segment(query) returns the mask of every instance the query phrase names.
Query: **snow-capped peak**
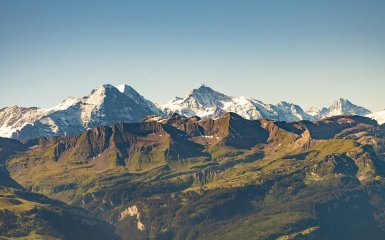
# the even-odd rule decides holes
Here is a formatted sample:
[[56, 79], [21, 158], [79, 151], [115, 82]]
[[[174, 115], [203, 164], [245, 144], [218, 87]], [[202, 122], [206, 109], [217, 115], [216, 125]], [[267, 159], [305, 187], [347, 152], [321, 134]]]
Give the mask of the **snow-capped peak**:
[[364, 116], [372, 112], [362, 107], [356, 105], [351, 102], [348, 99], [340, 98], [339, 99], [335, 100], [332, 105], [331, 105], [327, 108], [325, 107], [321, 109], [321, 110], [315, 107], [311, 107], [310, 109], [306, 111], [306, 113], [316, 118], [317, 119], [321, 119], [327, 117], [335, 116], [340, 115], [357, 115]]
[[167, 114], [176, 112], [182, 115], [189, 116], [193, 116], [212, 117], [217, 108], [224, 108], [229, 105], [229, 103], [233, 102], [233, 98], [225, 95], [214, 90], [206, 85], [203, 84], [198, 88], [191, 91], [183, 98], [176, 97], [165, 104], [161, 105], [161, 109]]
[[335, 100], [333, 104], [328, 108], [331, 110], [333, 110], [342, 112], [343, 108], [345, 108], [349, 107], [353, 105], [349, 100], [342, 98], [338, 98], [340, 99]]
[[198, 89], [195, 89], [190, 92], [187, 96], [186, 101], [190, 102], [191, 103], [195, 102], [197, 104], [202, 107], [216, 107], [219, 105], [223, 105], [223, 102], [231, 101], [232, 97], [220, 93], [205, 85], [201, 85]]
[[365, 115], [370, 113], [370, 111], [362, 107], [360, 107], [352, 103], [348, 100], [347, 99], [339, 98], [328, 108], [328, 117], [331, 116], [348, 114], [359, 115]]
[[104, 84], [92, 90], [90, 94], [82, 98], [77, 98], [71, 97], [64, 100], [53, 108], [44, 109], [28, 108], [5, 108], [0, 110], [0, 136], [11, 137], [16, 138], [21, 140], [41, 137], [60, 136], [78, 134], [86, 129], [98, 126], [126, 122], [138, 122], [149, 115], [159, 115], [163, 113], [154, 104], [143, 97], [132, 88], [126, 85], [121, 85], [117, 87], [109, 84]]

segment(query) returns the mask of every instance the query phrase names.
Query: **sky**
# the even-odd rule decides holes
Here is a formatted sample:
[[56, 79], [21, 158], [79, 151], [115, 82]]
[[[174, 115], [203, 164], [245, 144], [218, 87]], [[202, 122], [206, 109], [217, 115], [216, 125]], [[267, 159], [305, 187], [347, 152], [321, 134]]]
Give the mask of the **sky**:
[[348, 1], [334, 0], [232, 0], [136, 0], [83, 1], [21, 0], [0, 0], [0, 108], [11, 105], [52, 107], [68, 96], [80, 97], [88, 94], [99, 85], [107, 83], [116, 85], [123, 83], [130, 85], [146, 98], [158, 103], [164, 103], [176, 96], [184, 96], [192, 89], [204, 84], [228, 95], [253, 97], [267, 103], [277, 103], [282, 100], [299, 104], [305, 109], [311, 106], [328, 106], [336, 99], [341, 97], [374, 111], [385, 109], [385, 0], [352, 0]]

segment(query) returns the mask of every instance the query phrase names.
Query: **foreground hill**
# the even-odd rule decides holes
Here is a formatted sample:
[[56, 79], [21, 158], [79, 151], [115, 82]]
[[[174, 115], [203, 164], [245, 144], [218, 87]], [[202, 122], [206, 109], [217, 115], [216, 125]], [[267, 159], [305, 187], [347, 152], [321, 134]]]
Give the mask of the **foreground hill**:
[[247, 120], [234, 113], [227, 113], [217, 120], [195, 117], [186, 117], [176, 114], [164, 119], [160, 117], [147, 118], [145, 122], [118, 124], [94, 128], [76, 136], [34, 140], [24, 143], [29, 148], [7, 160], [7, 168], [12, 178], [27, 189], [87, 210], [100, 219], [112, 223], [116, 228], [116, 233], [123, 239], [356, 239], [383, 239], [385, 235], [385, 156], [385, 127], [368, 118], [356, 116], [337, 116], [313, 122], [303, 121], [290, 123], [267, 120]]
[[[0, 168], [0, 239], [119, 239], [114, 233], [113, 227], [105, 222], [92, 217], [88, 212], [82, 209], [69, 206], [62, 202], [50, 199], [42, 195], [29, 192], [24, 189], [8, 176], [8, 172], [3, 167], [3, 162]], [[20, 143], [15, 140], [0, 138], [0, 160], [2, 161], [8, 157], [21, 151], [25, 150], [27, 146]]]

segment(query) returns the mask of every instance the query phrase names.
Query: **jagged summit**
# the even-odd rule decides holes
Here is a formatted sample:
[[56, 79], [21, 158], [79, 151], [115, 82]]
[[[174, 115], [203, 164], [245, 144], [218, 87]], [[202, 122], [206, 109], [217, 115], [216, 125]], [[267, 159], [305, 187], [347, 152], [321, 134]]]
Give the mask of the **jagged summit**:
[[141, 95], [133, 88], [130, 86], [126, 84], [121, 84], [115, 87], [122, 93], [130, 98], [134, 101], [139, 105], [143, 106], [145, 108], [150, 112], [154, 112], [152, 113], [156, 115], [161, 115], [163, 114], [161, 110], [152, 102], [146, 99]]
[[125, 89], [132, 88], [130, 86], [124, 83], [120, 84], [115, 87], [121, 92], [123, 93], [127, 90]]
[[195, 88], [188, 93], [197, 92], [216, 92], [214, 89], [209, 86], [205, 84], [201, 84], [198, 88]]
[[330, 115], [345, 114], [364, 115], [368, 114], [371, 112], [370, 111], [362, 107], [358, 106], [354, 104], [348, 100], [347, 99], [339, 98], [329, 107], [331, 113], [330, 114]]
[[117, 88], [120, 92], [133, 98], [142, 98], [144, 97], [140, 95], [135, 89], [130, 86], [126, 84], [121, 84], [117, 86], [116, 85], [116, 90]]
[[192, 90], [185, 96], [187, 97], [191, 96], [204, 95], [217, 95], [229, 97], [225, 95], [224, 94], [217, 91], [207, 85], [203, 84], [199, 86], [199, 87]]

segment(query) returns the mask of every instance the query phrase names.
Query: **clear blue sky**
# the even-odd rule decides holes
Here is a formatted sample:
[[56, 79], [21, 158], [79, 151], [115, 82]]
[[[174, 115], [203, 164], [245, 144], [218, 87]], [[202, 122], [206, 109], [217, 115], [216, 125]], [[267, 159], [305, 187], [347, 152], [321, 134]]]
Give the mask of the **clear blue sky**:
[[267, 103], [276, 103], [281, 100], [297, 103], [304, 107], [329, 105], [336, 98], [343, 97], [372, 110], [385, 109], [385, 1], [357, 0], [342, 1], [312, 0], [295, 1], [253, 0], [248, 1], [238, 0], [196, 0], [78, 1], [0, 0], [0, 107], [12, 105], [50, 107], [69, 96], [83, 96], [99, 85], [105, 83], [118, 84], [123, 82], [132, 86], [147, 98], [155, 102], [164, 103], [176, 95], [180, 96], [204, 83], [221, 92], [235, 96], [241, 95], [254, 97]]

